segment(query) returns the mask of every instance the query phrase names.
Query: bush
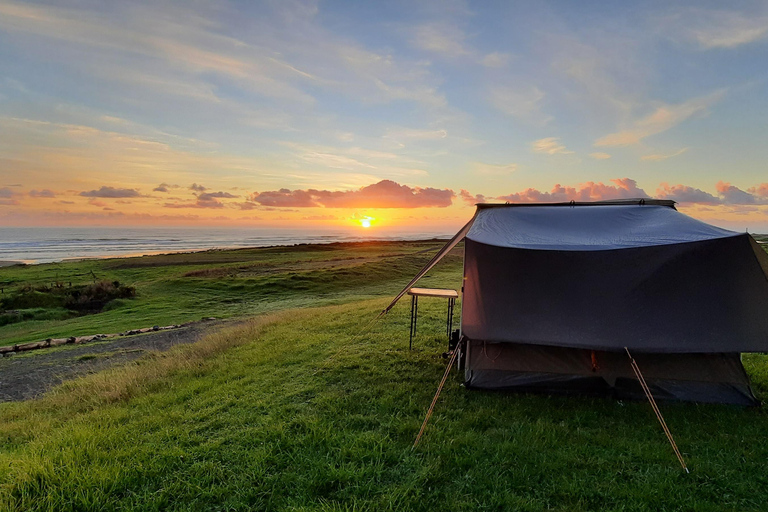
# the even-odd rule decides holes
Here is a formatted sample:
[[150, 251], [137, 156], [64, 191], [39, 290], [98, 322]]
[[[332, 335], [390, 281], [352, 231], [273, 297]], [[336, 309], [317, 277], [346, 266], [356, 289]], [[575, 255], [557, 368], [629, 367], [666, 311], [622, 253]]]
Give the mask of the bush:
[[135, 296], [135, 288], [133, 287], [122, 285], [117, 281], [112, 282], [106, 281], [102, 281], [89, 285], [73, 289], [66, 296], [64, 303], [66, 308], [78, 311], [101, 311], [107, 303], [115, 299], [130, 298]]
[[122, 285], [119, 281], [101, 281], [96, 283], [72, 287], [54, 286], [56, 287], [23, 285], [13, 294], [0, 299], [0, 311], [5, 319], [5, 323], [11, 323], [18, 320], [18, 315], [13, 311], [37, 308], [53, 309], [63, 308], [82, 313], [92, 313], [100, 311], [113, 300], [131, 298], [135, 296], [136, 292], [134, 287]]

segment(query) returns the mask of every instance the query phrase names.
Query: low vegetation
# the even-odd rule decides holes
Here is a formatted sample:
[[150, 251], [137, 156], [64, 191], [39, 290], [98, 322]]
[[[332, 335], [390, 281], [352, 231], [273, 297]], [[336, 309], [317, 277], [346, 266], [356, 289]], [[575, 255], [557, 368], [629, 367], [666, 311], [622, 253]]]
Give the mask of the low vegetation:
[[[335, 304], [263, 314], [246, 323], [214, 334], [197, 343], [141, 358], [134, 363], [71, 381], [38, 400], [0, 405], [0, 510], [557, 510], [561, 511], [762, 510], [768, 501], [768, 447], [762, 442], [768, 423], [766, 410], [714, 405], [660, 404], [692, 473], [683, 473], [648, 404], [604, 399], [493, 393], [465, 390], [456, 372], [448, 381], [420, 446], [410, 449], [443, 372], [445, 304], [437, 299], [420, 301], [419, 335], [408, 351], [409, 306], [404, 302], [376, 323], [370, 323], [386, 304], [381, 282], [359, 282], [374, 299], [347, 290], [359, 276], [339, 274], [327, 283], [306, 268], [290, 293], [325, 301], [322, 290], [333, 290]], [[744, 359], [759, 399], [768, 396], [768, 356], [755, 354]], [[450, 262], [430, 278], [438, 286], [457, 286], [458, 264]], [[397, 287], [408, 270], [389, 268]], [[172, 281], [206, 278], [181, 276], [193, 269], [179, 268]], [[275, 292], [285, 305], [290, 292]]]

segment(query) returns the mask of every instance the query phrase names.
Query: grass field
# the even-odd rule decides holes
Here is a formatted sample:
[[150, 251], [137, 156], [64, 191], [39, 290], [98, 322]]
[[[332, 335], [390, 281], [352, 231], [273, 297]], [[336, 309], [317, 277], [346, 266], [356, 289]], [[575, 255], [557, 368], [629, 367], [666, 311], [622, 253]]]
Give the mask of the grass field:
[[[76, 316], [62, 308], [47, 308], [43, 296], [41, 306], [20, 311], [40, 318], [0, 326], [0, 346], [54, 337], [97, 334], [198, 320], [202, 317], [226, 317], [252, 315], [291, 308], [346, 302], [396, 293], [434, 254], [445, 241], [387, 242], [315, 245], [161, 255], [122, 259], [107, 259], [0, 268], [0, 286], [4, 290], [1, 296], [10, 297], [29, 287], [77, 286], [102, 281], [116, 281], [136, 288], [136, 298], [118, 299], [107, 305], [104, 312], [94, 315]], [[447, 275], [454, 287], [460, 285], [461, 252], [447, 258], [425, 283]]]
[[[252, 321], [188, 345], [71, 382], [38, 400], [0, 405], [0, 510], [626, 510], [764, 510], [768, 499], [768, 446], [762, 441], [768, 428], [768, 416], [763, 409], [687, 404], [661, 404], [667, 420], [692, 472], [683, 474], [648, 404], [589, 398], [572, 398], [477, 392], [464, 389], [456, 372], [449, 380], [420, 447], [410, 449], [446, 364], [443, 358], [444, 302], [421, 300], [419, 332], [412, 351], [408, 350], [408, 305], [404, 302], [366, 331], [370, 321], [429, 254], [418, 246], [396, 249], [402, 254], [359, 263], [372, 270], [381, 263], [381, 277], [354, 274], [357, 265], [348, 263], [354, 248], [337, 263], [353, 276], [302, 282], [301, 289], [277, 292], [278, 306], [261, 305]], [[184, 273], [205, 271], [194, 276], [211, 301], [236, 295], [215, 286], [216, 269], [249, 265], [245, 262], [199, 263], [143, 268], [154, 276], [144, 281], [138, 268], [112, 269], [136, 272], [137, 303], [154, 303], [149, 291], [174, 288], [165, 282], [185, 283]], [[759, 399], [768, 394], [768, 362], [764, 355], [749, 355], [744, 360]], [[459, 286], [461, 261], [456, 257], [434, 272], [429, 286]], [[310, 249], [305, 257], [273, 255], [324, 268], [334, 251], [314, 255]], [[209, 305], [231, 316], [249, 311], [243, 304]], [[68, 322], [95, 322], [108, 312], [66, 321], [49, 329], [74, 329]], [[239, 275], [239, 270], [227, 283], [269, 278]], [[322, 270], [304, 267], [299, 273], [305, 280]], [[394, 250], [368, 247], [371, 256]], [[314, 300], [327, 305], [298, 309]], [[292, 271], [273, 279], [290, 282]], [[190, 307], [190, 315], [200, 316], [200, 310]], [[121, 265], [117, 259], [100, 265]]]

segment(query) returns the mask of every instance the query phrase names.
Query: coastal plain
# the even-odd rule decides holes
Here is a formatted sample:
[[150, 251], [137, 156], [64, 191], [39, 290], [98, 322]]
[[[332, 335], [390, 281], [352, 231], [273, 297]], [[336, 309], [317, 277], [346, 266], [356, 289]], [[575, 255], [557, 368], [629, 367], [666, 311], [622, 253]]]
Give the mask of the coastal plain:
[[[419, 448], [410, 449], [445, 368], [445, 304], [440, 301], [420, 301], [419, 327], [412, 351], [408, 349], [409, 305], [405, 299], [379, 321], [377, 315], [444, 242], [435, 240], [419, 242], [369, 242], [218, 251], [0, 268], [3, 296], [111, 282], [136, 289], [133, 297], [111, 299], [99, 312], [75, 312], [65, 307], [32, 307], [31, 317], [0, 326], [0, 346], [54, 337], [77, 336], [196, 321], [210, 316], [228, 321], [212, 326], [199, 340], [88, 372], [32, 400], [0, 403], [0, 510], [762, 510], [768, 498], [768, 448], [763, 441], [768, 424], [765, 409], [696, 404], [662, 403], [661, 408], [692, 473], [683, 473], [648, 404], [604, 399], [479, 392], [465, 389], [457, 372], [450, 375]], [[458, 289], [461, 285], [462, 253], [459, 247], [421, 281], [419, 286]], [[768, 357], [750, 353], [743, 358], [758, 400], [768, 397]], [[66, 346], [13, 355], [30, 359], [74, 348]]]

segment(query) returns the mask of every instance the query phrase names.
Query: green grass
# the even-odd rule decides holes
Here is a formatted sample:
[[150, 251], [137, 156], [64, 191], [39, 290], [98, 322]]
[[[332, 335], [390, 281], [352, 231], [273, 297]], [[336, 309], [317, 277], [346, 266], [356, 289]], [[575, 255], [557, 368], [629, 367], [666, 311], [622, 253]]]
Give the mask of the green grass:
[[[24, 315], [24, 320], [5, 325], [0, 320], [0, 346], [54, 337], [118, 332], [129, 329], [186, 322], [212, 316], [222, 318], [250, 315], [292, 308], [345, 302], [396, 293], [431, 257], [444, 241], [420, 242], [389, 242], [315, 245], [148, 256], [136, 258], [95, 260], [0, 268], [0, 284], [4, 296], [9, 297], [27, 287], [63, 285], [64, 289], [87, 285], [95, 281], [116, 281], [136, 288], [136, 299], [114, 299], [101, 313], [74, 317], [60, 308], [25, 310], [12, 315]], [[460, 252], [448, 257], [425, 282], [443, 283], [455, 287], [460, 285], [461, 259]]]
[[[693, 473], [683, 474], [648, 405], [601, 399], [552, 397], [467, 391], [455, 373], [447, 384], [421, 445], [413, 452], [411, 446], [446, 363], [439, 356], [444, 342], [433, 339], [443, 328], [443, 303], [423, 301], [419, 336], [412, 352], [407, 349], [408, 306], [402, 304], [365, 334], [355, 336], [385, 304], [382, 300], [280, 313], [181, 348], [73, 382], [35, 402], [0, 405], [0, 508], [15, 510], [761, 510], [768, 499], [768, 447], [762, 442], [768, 419], [764, 410], [708, 405], [662, 404], [663, 411]], [[762, 394], [766, 388], [766, 356], [751, 356], [746, 362]]]
[[[114, 278], [136, 286], [141, 296], [118, 305], [115, 310], [162, 308], [169, 297], [179, 297], [163, 314], [171, 316], [182, 303], [196, 316], [208, 307], [232, 316], [254, 311], [261, 313], [245, 324], [210, 335], [197, 343], [147, 355], [134, 362], [71, 381], [34, 401], [0, 404], [0, 510], [554, 510], [558, 511], [763, 510], [768, 502], [768, 447], [763, 441], [768, 423], [765, 409], [665, 403], [660, 406], [692, 473], [683, 473], [648, 404], [589, 398], [494, 393], [465, 390], [456, 372], [449, 379], [419, 448], [410, 450], [444, 369], [444, 300], [420, 300], [419, 334], [408, 351], [409, 306], [405, 300], [372, 327], [369, 323], [431, 253], [405, 246], [362, 247], [366, 258], [355, 260], [356, 248], [279, 250], [213, 253], [151, 259], [86, 262], [59, 266], [59, 272], [81, 273], [94, 264], [103, 272], [136, 272], [134, 281], [116, 273]], [[759, 399], [768, 396], [768, 356], [751, 353], [743, 359]], [[460, 259], [454, 258], [435, 270], [424, 286], [459, 286]], [[120, 324], [107, 312], [67, 321], [52, 321], [51, 330], [73, 328], [101, 318]], [[50, 270], [17, 267], [4, 278], [31, 281]]]

